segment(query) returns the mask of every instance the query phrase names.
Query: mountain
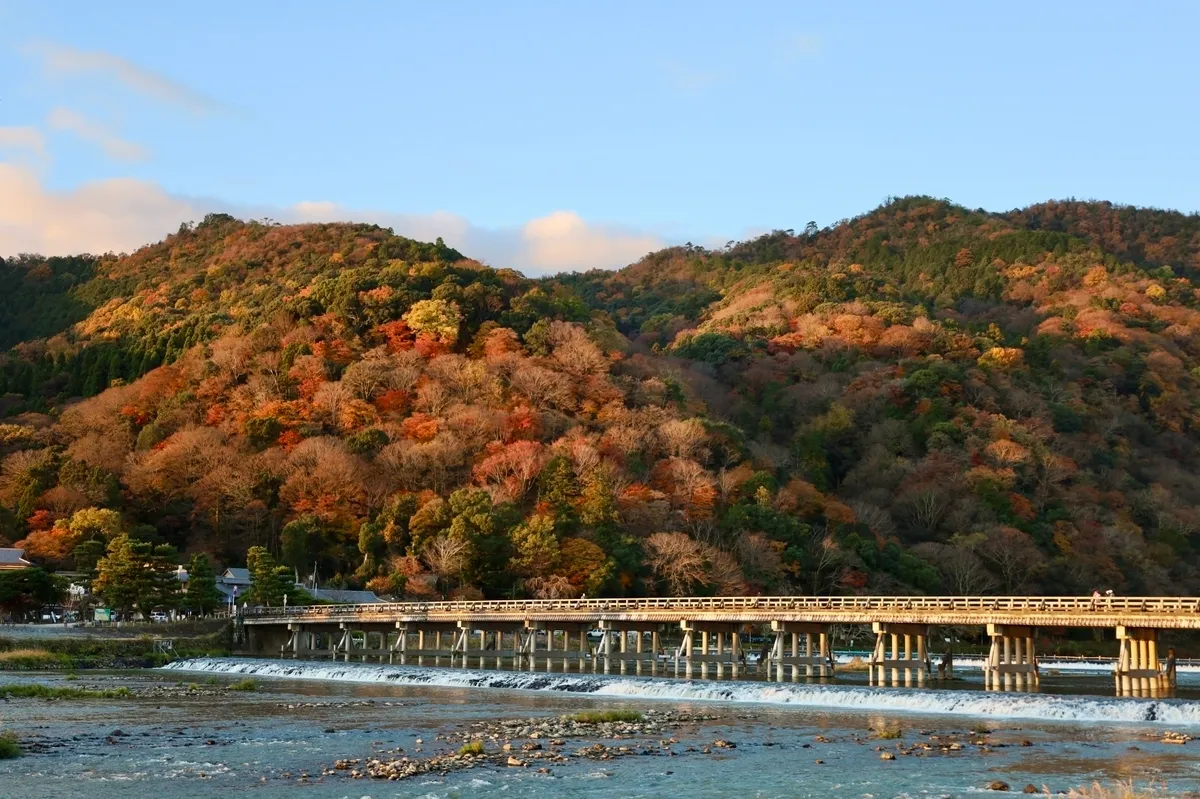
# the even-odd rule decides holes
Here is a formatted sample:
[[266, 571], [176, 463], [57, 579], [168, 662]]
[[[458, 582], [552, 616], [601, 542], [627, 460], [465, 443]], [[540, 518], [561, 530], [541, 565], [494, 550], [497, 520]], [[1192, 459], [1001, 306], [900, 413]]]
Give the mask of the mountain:
[[996, 214], [926, 197], [907, 197], [827, 228], [776, 232], [717, 250], [674, 246], [623, 269], [535, 280], [482, 266], [441, 243], [422, 244], [370, 225], [267, 225], [215, 215], [133, 255], [47, 259], [22, 254], [1, 264], [0, 344], [10, 348], [0, 364], [1, 532], [49, 567], [89, 569], [107, 541], [122, 533], [241, 566], [250, 547], [262, 545], [293, 570], [401, 596], [793, 592], [1092, 593], [1188, 593], [1200, 590], [1198, 443], [1200, 216], [1100, 203], [1056, 202]]

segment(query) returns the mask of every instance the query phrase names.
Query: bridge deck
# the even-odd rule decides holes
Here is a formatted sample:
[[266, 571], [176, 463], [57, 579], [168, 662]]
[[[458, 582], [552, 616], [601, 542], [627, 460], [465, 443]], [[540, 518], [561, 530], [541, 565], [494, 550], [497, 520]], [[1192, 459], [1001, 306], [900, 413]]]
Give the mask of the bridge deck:
[[758, 623], [777, 621], [846, 624], [867, 624], [875, 622], [959, 626], [992, 624], [1043, 627], [1125, 627], [1167, 629], [1200, 629], [1200, 597], [1119, 597], [1094, 602], [1088, 597], [802, 597], [712, 597], [415, 602], [246, 609], [243, 623], [250, 625], [275, 625], [299, 622], [318, 624], [392, 624], [398, 622], [513, 622], [536, 621], [574, 623], [621, 621], [676, 624], [680, 621]]

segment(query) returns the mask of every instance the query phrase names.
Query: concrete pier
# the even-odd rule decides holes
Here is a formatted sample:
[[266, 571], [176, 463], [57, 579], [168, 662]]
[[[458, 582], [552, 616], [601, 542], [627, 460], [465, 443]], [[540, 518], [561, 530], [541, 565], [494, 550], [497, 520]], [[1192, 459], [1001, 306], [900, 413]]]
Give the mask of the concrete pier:
[[889, 677], [891, 685], [899, 685], [903, 673], [903, 685], [913, 685], [914, 675], [918, 685], [924, 685], [926, 679], [932, 677], [932, 667], [928, 652], [929, 627], [925, 625], [900, 623], [876, 622], [871, 625], [876, 636], [875, 647], [868, 663], [871, 684], [886, 685]]
[[1036, 631], [1033, 627], [989, 624], [986, 629], [991, 641], [989, 655], [984, 665], [985, 687], [1005, 690], [1033, 688], [1041, 684], [1034, 645]]

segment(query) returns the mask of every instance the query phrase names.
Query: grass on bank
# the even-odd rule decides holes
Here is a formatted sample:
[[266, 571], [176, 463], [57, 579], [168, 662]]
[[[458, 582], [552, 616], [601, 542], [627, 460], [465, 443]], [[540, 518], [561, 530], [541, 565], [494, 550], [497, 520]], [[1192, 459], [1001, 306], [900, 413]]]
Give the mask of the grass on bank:
[[155, 645], [158, 639], [145, 635], [136, 638], [66, 637], [37, 642], [36, 647], [32, 647], [27, 639], [0, 636], [0, 670], [118, 668], [162, 666], [173, 660], [191, 657], [228, 655], [232, 644], [232, 625], [223, 621], [223, 626], [216, 631], [193, 637], [171, 637], [175, 653], [171, 654], [156, 651]]
[[27, 670], [65, 668], [71, 666], [71, 659], [65, 655], [51, 652], [41, 648], [23, 648], [4, 651], [0, 651], [0, 670]]
[[459, 749], [458, 754], [463, 756], [470, 755], [482, 755], [485, 753], [484, 744], [480, 741], [473, 741], [463, 744]]
[[567, 716], [567, 720], [579, 723], [594, 724], [622, 722], [636, 722], [642, 720], [643, 714], [638, 711], [630, 711], [617, 710], [613, 711], [586, 711]]
[[255, 680], [248, 678], [229, 685], [229, 690], [234, 691], [249, 692], [258, 691], [258, 686]]
[[126, 698], [132, 696], [130, 690], [124, 687], [113, 689], [85, 689], [67, 686], [57, 687], [38, 684], [9, 684], [0, 686], [0, 697], [19, 698], [64, 699], [103, 699]]
[[899, 728], [890, 728], [875, 731], [872, 737], [877, 739], [890, 740], [895, 740], [903, 737], [903, 730]]
[[23, 752], [18, 738], [14, 732], [4, 732], [0, 734], [0, 760], [9, 759], [14, 759], [22, 756]]

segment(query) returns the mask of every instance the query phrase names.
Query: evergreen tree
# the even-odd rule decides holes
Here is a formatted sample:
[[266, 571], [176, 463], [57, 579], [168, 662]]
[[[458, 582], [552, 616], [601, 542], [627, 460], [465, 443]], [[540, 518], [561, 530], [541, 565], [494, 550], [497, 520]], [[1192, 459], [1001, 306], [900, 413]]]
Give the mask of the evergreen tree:
[[263, 547], [252, 547], [247, 553], [247, 567], [250, 572], [251, 584], [246, 600], [254, 605], [277, 606], [282, 605], [284, 596], [293, 584], [291, 568], [284, 566], [279, 566], [269, 552]]
[[127, 613], [136, 611], [146, 616], [156, 607], [172, 607], [178, 595], [178, 584], [171, 559], [174, 549], [166, 546], [156, 547], [123, 534], [116, 537], [109, 543], [106, 556], [97, 563], [97, 576], [93, 583], [93, 592], [102, 597], [110, 607]]
[[320, 522], [315, 516], [303, 515], [285, 525], [281, 533], [280, 554], [280, 562], [293, 570], [293, 577], [307, 574], [319, 552], [322, 532]]
[[199, 614], [206, 615], [222, 605], [225, 598], [217, 588], [215, 571], [207, 556], [203, 554], [196, 554], [191, 557], [188, 564], [188, 581], [185, 602], [187, 607]]
[[560, 534], [569, 534], [578, 525], [578, 514], [576, 507], [580, 492], [574, 469], [569, 459], [561, 455], [553, 458], [542, 471], [539, 481], [539, 502], [545, 505], [553, 514], [555, 525]]

